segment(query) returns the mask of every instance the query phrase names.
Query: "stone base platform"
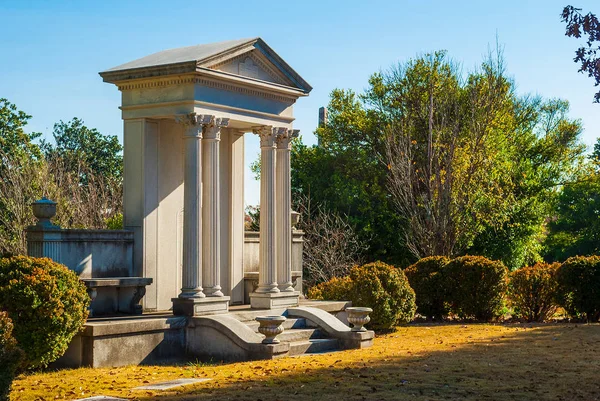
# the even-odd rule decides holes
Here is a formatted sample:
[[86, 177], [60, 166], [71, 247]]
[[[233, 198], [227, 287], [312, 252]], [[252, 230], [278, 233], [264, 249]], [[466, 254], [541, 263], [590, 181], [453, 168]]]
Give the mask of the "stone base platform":
[[[153, 364], [182, 363], [195, 360], [238, 361], [261, 359], [272, 359], [281, 357], [351, 348], [363, 348], [371, 345], [375, 334], [371, 331], [363, 332], [352, 332], [345, 321], [345, 309], [351, 303], [301, 300], [299, 306], [268, 309], [253, 309], [248, 305], [231, 307], [229, 313], [201, 316], [176, 316], [170, 313], [157, 313], [115, 318], [93, 318], [87, 322], [82, 333], [74, 338], [65, 355], [52, 365], [56, 368], [97, 367], [112, 367], [136, 364]], [[283, 333], [278, 336], [280, 344], [262, 344], [264, 336], [258, 333], [258, 323], [254, 318], [268, 315], [282, 315], [287, 317]]]
[[292, 292], [262, 293], [254, 292], [250, 294], [251, 307], [255, 309], [270, 309], [280, 307], [298, 306], [299, 302], [300, 294], [298, 291], [290, 291]]
[[217, 314], [226, 313], [228, 309], [230, 298], [229, 296], [212, 297], [199, 298], [172, 298], [173, 306], [173, 314], [179, 316], [196, 316]]

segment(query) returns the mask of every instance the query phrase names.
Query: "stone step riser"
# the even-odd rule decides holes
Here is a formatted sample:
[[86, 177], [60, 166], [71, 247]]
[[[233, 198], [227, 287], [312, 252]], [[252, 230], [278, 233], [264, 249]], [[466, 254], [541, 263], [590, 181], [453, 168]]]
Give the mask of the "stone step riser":
[[323, 339], [319, 340], [314, 340], [308, 341], [294, 342], [290, 343], [289, 356], [295, 356], [310, 353], [317, 353], [321, 352], [334, 351], [339, 349], [339, 342], [335, 339]]
[[301, 329], [299, 330], [295, 330], [285, 331], [277, 337], [280, 341], [285, 342], [289, 342], [306, 341], [310, 339], [320, 339], [324, 338], [321, 332], [317, 329]]
[[[283, 324], [284, 330], [301, 329], [310, 328], [314, 328], [307, 325], [308, 322], [303, 318], [288, 318]], [[259, 323], [256, 320], [251, 322], [243, 322], [249, 327], [255, 331], [253, 332], [258, 332]]]

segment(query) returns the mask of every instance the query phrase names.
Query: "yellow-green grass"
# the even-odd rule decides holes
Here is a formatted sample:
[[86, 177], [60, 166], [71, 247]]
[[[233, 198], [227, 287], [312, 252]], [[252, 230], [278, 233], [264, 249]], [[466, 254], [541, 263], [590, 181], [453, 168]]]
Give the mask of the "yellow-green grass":
[[[570, 324], [526, 325], [497, 324], [441, 325], [412, 325], [397, 328], [395, 332], [377, 336], [373, 348], [275, 360], [205, 366], [200, 364], [180, 366], [136, 366], [108, 369], [83, 369], [38, 373], [20, 377], [14, 382], [11, 400], [68, 400], [102, 394], [137, 400], [336, 400], [436, 400], [440, 399], [493, 400], [600, 400], [600, 325]], [[164, 392], [131, 390], [145, 384], [190, 377], [209, 378], [214, 380]]]

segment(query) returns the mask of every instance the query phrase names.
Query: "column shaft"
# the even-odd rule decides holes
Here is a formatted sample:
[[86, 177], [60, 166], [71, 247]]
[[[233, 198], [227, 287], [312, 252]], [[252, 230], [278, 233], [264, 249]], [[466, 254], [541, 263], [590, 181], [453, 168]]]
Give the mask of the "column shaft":
[[277, 281], [276, 262], [276, 236], [275, 213], [276, 209], [275, 178], [275, 145], [274, 141], [275, 137], [272, 127], [264, 127], [254, 132], [259, 134], [261, 142], [260, 207], [260, 237], [259, 260], [259, 283], [256, 293], [275, 293], [279, 292]]
[[291, 213], [291, 169], [290, 164], [291, 142], [294, 132], [286, 130], [283, 134], [278, 135], [277, 139], [276, 180], [277, 193], [276, 200], [277, 207], [276, 214], [277, 236], [277, 271], [278, 287], [281, 292], [293, 292], [294, 290], [292, 279], [292, 236]]
[[220, 119], [206, 126], [203, 133], [203, 208], [202, 212], [203, 218], [203, 235], [202, 239], [203, 259], [203, 274], [204, 292], [209, 296], [223, 296], [222, 288], [220, 284], [220, 205], [220, 169], [219, 156], [220, 130], [224, 122]]
[[201, 147], [202, 129], [198, 123], [195, 115], [189, 115], [179, 118], [186, 126], [184, 141], [185, 150], [184, 163], [184, 219], [182, 287], [179, 298], [201, 298], [205, 297], [202, 286], [201, 264], [202, 258], [202, 250], [199, 245], [202, 234], [201, 199], [202, 187]]

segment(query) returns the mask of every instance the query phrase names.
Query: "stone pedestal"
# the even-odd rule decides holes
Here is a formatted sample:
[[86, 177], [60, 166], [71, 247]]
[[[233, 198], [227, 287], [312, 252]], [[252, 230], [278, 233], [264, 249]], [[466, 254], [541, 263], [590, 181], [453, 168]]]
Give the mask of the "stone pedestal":
[[256, 309], [270, 309], [284, 307], [291, 307], [298, 306], [300, 293], [297, 291], [289, 291], [291, 292], [263, 293], [255, 292], [250, 294], [251, 308]]
[[211, 297], [199, 298], [172, 298], [173, 306], [173, 314], [179, 316], [198, 316], [219, 314], [228, 312], [230, 297], [228, 296], [209, 296]]

